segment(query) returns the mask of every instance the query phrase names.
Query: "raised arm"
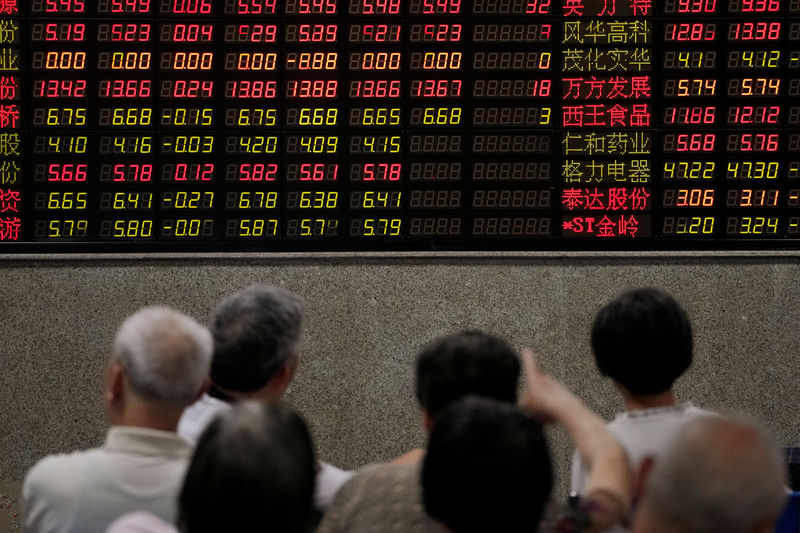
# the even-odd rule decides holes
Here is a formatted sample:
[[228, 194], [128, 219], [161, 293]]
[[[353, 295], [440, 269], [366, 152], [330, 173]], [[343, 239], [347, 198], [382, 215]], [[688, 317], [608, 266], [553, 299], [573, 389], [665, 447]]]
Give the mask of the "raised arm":
[[592, 517], [595, 530], [601, 531], [608, 526], [621, 521], [627, 513], [631, 497], [631, 476], [624, 450], [608, 430], [603, 420], [586, 407], [579, 398], [557, 380], [540, 372], [533, 352], [525, 348], [522, 355], [528, 389], [521, 402], [521, 407], [543, 422], [553, 422], [563, 426], [589, 468], [589, 477], [583, 493], [589, 504], [587, 509]]

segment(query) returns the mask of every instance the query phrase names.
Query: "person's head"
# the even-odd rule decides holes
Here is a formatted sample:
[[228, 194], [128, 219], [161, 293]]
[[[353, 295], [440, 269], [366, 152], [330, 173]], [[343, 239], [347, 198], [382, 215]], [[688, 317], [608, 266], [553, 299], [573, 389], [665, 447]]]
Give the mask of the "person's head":
[[416, 395], [424, 414], [426, 428], [430, 430], [431, 422], [451, 404], [466, 395], [477, 395], [511, 403], [516, 402], [520, 365], [518, 354], [504, 339], [475, 330], [468, 330], [440, 338], [425, 346], [418, 356], [416, 370]]
[[692, 362], [693, 344], [691, 324], [685, 311], [671, 296], [655, 288], [643, 288], [625, 292], [604, 306], [596, 316], [591, 333], [591, 342], [597, 367], [602, 375], [609, 377], [633, 396], [643, 396], [659, 394], [671, 389], [675, 380], [685, 372]]
[[239, 399], [253, 398], [273, 401], [281, 398], [292, 379], [296, 368], [299, 343], [303, 318], [303, 301], [296, 295], [279, 287], [257, 284], [248, 287], [224, 299], [217, 308], [211, 320], [210, 328], [214, 339], [214, 351], [210, 375], [212, 383], [218, 388]]
[[210, 424], [199, 439], [185, 478], [178, 502], [178, 526], [182, 533], [217, 533], [223, 531], [269, 531], [277, 533], [308, 533], [312, 526], [316, 464], [311, 436], [303, 419], [291, 409], [281, 404], [245, 401], [222, 414]]
[[775, 522], [787, 501], [786, 474], [781, 455], [764, 429], [750, 421], [707, 415], [688, 423], [678, 434], [669, 447], [666, 455], [643, 467], [644, 493], [634, 524], [634, 532], [654, 531], [676, 533], [772, 533]]
[[511, 405], [485, 398], [467, 397], [455, 403], [440, 416], [434, 425], [422, 469], [423, 502], [427, 513], [455, 533], [483, 533], [489, 531], [536, 531], [552, 487], [552, 471], [548, 446], [540, 424]]
[[158, 429], [173, 429], [183, 409], [199, 397], [206, 385], [213, 344], [210, 332], [193, 319], [173, 309], [165, 307], [148, 307], [140, 310], [125, 320], [116, 334], [107, 371], [105, 402], [108, 415], [112, 424], [152, 426]]

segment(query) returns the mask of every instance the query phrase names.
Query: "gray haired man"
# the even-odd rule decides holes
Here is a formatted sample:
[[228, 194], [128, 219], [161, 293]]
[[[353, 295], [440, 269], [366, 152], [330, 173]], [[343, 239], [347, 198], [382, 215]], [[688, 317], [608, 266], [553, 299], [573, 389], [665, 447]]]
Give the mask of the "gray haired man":
[[787, 501], [786, 470], [781, 456], [765, 430], [758, 425], [746, 420], [707, 415], [686, 424], [669, 445], [666, 453], [653, 461], [644, 461], [640, 475], [640, 484], [645, 487], [632, 528], [633, 533], [773, 533], [776, 522]]
[[[184, 439], [194, 443], [214, 418], [237, 402], [247, 400], [274, 402], [282, 398], [296, 372], [304, 310], [302, 300], [295, 294], [275, 286], [255, 284], [225, 298], [216, 309], [209, 326], [214, 340], [214, 352], [210, 372], [211, 390], [185, 411], [177, 430]], [[319, 463], [314, 504], [319, 511], [325, 510], [340, 487], [353, 475], [326, 463]]]
[[31, 533], [102, 533], [117, 516], [135, 510], [146, 510], [169, 522], [175, 519], [175, 500], [181, 485], [191, 452], [191, 446], [176, 434], [178, 421], [184, 409], [198, 398], [205, 388], [212, 351], [212, 339], [208, 330], [186, 315], [165, 307], [148, 307], [127, 318], [117, 333], [106, 373], [104, 403], [110, 425], [105, 444], [99, 448], [41, 459], [28, 473], [23, 484], [24, 527]]

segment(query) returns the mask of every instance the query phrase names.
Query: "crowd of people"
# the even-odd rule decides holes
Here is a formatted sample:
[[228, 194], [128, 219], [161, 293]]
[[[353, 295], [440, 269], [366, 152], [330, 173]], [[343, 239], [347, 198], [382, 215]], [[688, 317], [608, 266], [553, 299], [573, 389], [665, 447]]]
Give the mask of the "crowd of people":
[[[460, 533], [497, 532], [770, 533], [787, 500], [786, 469], [778, 449], [762, 426], [749, 418], [712, 413], [677, 400], [672, 384], [691, 366], [693, 352], [692, 328], [687, 314], [671, 296], [651, 287], [624, 292], [598, 313], [590, 335], [597, 368], [617, 389], [626, 408], [608, 425], [565, 386], [541, 371], [531, 350], [517, 351], [501, 338], [476, 330], [462, 331], [430, 342], [416, 357], [416, 394], [427, 439], [426, 449], [412, 450], [389, 463], [372, 465], [351, 473], [319, 460], [303, 416], [281, 401], [297, 370], [304, 309], [300, 297], [277, 287], [256, 284], [226, 298], [217, 308], [207, 328], [172, 308], [147, 306], [124, 321], [117, 332], [105, 374], [104, 404], [110, 428], [103, 447], [42, 459], [29, 470], [23, 485], [23, 528], [30, 533], [204, 533], [263, 531], [273, 533]], [[548, 423], [563, 427], [575, 447], [570, 495], [553, 494], [553, 466], [544, 429]], [[552, 501], [559, 507], [553, 520], [542, 521]]]

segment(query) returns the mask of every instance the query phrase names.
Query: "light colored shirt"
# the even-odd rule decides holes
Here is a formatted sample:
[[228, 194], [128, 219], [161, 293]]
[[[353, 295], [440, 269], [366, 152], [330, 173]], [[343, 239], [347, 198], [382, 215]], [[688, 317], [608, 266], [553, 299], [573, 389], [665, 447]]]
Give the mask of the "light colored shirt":
[[339, 491], [315, 533], [445, 533], [446, 530], [426, 513], [423, 506], [420, 474], [421, 462], [407, 464], [384, 464], [368, 466], [361, 470]]
[[[700, 409], [689, 403], [676, 406], [636, 410], [619, 413], [607, 427], [626, 451], [632, 472], [636, 473], [645, 459], [651, 457], [656, 460], [664, 454], [670, 442], [677, 434], [684, 424], [698, 417], [711, 414], [710, 412]], [[588, 480], [589, 469], [576, 451], [572, 459], [571, 482], [571, 491], [581, 495]], [[626, 531], [619, 527], [608, 531], [618, 533]]]
[[62, 455], [49, 456], [36, 463], [25, 477], [22, 496], [25, 531], [32, 533], [103, 533], [111, 522], [119, 516], [132, 511], [145, 510], [168, 522], [174, 521], [177, 507], [176, 502], [191, 452], [191, 445], [172, 432], [134, 427], [115, 426], [109, 430], [103, 447]]
[[[205, 393], [199, 400], [184, 410], [178, 426], [178, 434], [183, 438], [194, 445], [207, 426], [220, 414], [232, 408], [230, 404]], [[346, 471], [324, 462], [319, 462], [319, 466], [316, 479], [314, 501], [315, 508], [320, 511], [325, 511], [331, 503], [340, 487], [346, 483], [355, 473], [351, 471]]]
[[113, 522], [106, 531], [106, 533], [178, 533], [178, 530], [173, 526], [165, 522], [156, 516], [147, 512], [140, 511], [125, 514]]

